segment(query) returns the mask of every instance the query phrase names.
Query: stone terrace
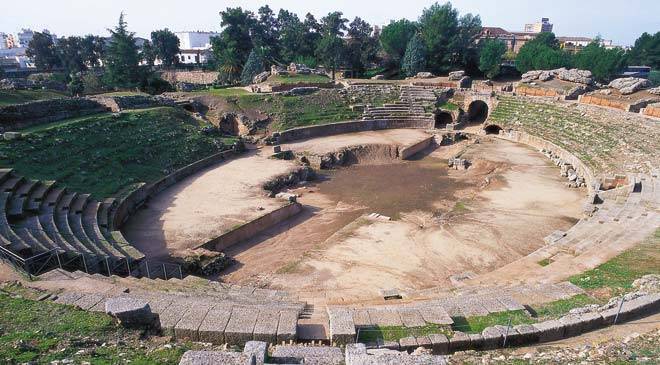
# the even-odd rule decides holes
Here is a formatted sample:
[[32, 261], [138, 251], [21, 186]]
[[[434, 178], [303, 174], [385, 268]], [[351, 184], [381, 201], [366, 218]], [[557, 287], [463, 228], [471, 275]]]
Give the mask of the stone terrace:
[[519, 129], [552, 142], [572, 152], [592, 169], [594, 173], [643, 172], [647, 173], [657, 168], [660, 160], [660, 151], [657, 147], [660, 136], [660, 129], [655, 121], [635, 115], [575, 103], [518, 97], [500, 96], [497, 106], [490, 116], [489, 123], [497, 124], [504, 128]]

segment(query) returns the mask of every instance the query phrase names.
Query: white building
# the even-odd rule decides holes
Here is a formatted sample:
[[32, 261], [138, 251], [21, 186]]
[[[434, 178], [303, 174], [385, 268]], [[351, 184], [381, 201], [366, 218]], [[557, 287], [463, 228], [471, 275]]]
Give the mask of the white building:
[[11, 35], [4, 33], [0, 32], [0, 49], [5, 49], [12, 48], [10, 44], [11, 43], [13, 43], [13, 40], [10, 39]]
[[211, 49], [211, 38], [219, 35], [219, 33], [212, 32], [190, 31], [184, 31], [182, 32], [175, 32], [175, 35], [179, 38], [180, 44], [180, 49], [184, 50], [196, 50]]

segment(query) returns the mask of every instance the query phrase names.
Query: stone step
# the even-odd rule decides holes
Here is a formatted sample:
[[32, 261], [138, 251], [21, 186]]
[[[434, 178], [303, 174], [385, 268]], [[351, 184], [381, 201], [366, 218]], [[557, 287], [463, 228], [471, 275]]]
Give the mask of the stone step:
[[27, 209], [34, 212], [38, 212], [41, 208], [42, 202], [44, 202], [48, 194], [53, 187], [54, 189], [55, 183], [52, 181], [42, 181], [29, 197], [27, 205]]
[[8, 212], [9, 216], [22, 216], [27, 207], [28, 198], [31, 193], [40, 185], [39, 181], [33, 180], [27, 180], [23, 179], [20, 186], [16, 187], [14, 192], [10, 198], [10, 200]]
[[21, 239], [13, 230], [8, 221], [7, 216], [7, 207], [9, 198], [12, 193], [6, 192], [2, 192], [0, 195], [0, 235], [4, 237], [4, 244], [8, 242], [9, 243], [8, 247], [16, 253], [23, 253], [31, 251], [32, 247]]

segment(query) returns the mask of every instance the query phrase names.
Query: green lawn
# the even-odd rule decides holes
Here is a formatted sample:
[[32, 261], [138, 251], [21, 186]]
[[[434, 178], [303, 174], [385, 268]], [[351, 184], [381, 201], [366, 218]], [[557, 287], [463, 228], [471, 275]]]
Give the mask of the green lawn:
[[0, 90], [0, 107], [3, 106], [22, 103], [33, 101], [50, 99], [66, 97], [68, 95], [66, 93], [48, 90]]
[[487, 327], [498, 325], [506, 325], [510, 322], [512, 326], [520, 324], [532, 323], [536, 322], [535, 319], [528, 315], [526, 311], [520, 310], [516, 311], [493, 313], [484, 316], [462, 317], [452, 317], [454, 324], [452, 324], [452, 330], [468, 333], [480, 333]]
[[572, 309], [585, 306], [591, 304], [603, 304], [602, 302], [586, 294], [580, 294], [570, 298], [547, 303], [533, 307], [533, 309], [539, 319], [549, 319], [561, 317], [566, 314]]
[[272, 84], [287, 84], [310, 83], [327, 83], [332, 81], [328, 76], [322, 75], [308, 74], [310, 75], [275, 75], [268, 78], [268, 82]]
[[448, 101], [438, 106], [438, 108], [450, 111], [458, 110], [459, 108], [460, 107], [456, 104]]
[[452, 331], [447, 327], [434, 324], [427, 324], [426, 326], [420, 327], [387, 326], [377, 326], [373, 328], [364, 329], [360, 329], [359, 333], [358, 340], [365, 343], [381, 341], [397, 341], [402, 338], [414, 336], [425, 336], [425, 335], [441, 333], [450, 336]]
[[216, 96], [226, 97], [235, 96], [246, 95], [250, 93], [242, 88], [234, 87], [229, 88], [211, 88], [207, 90], [202, 91], [198, 91], [198, 93], [202, 93], [209, 94]]
[[624, 252], [605, 263], [593, 269], [569, 278], [570, 282], [588, 291], [597, 291], [605, 288], [609, 289], [607, 295], [617, 295], [632, 289], [632, 282], [639, 277], [649, 274], [660, 274], [660, 229], [657, 229], [651, 237], [647, 238], [644, 242], [633, 248]]
[[117, 116], [104, 114], [58, 122], [52, 125], [34, 129], [20, 140], [0, 141], [0, 167], [10, 167], [29, 178], [44, 180], [56, 180], [73, 191], [91, 193], [97, 198], [109, 197], [134, 184], [141, 182], [152, 182], [186, 165], [223, 150], [234, 142], [235, 138], [223, 138], [204, 134], [198, 121], [179, 109], [167, 107], [156, 108], [124, 112]]
[[92, 364], [115, 364], [122, 363], [143, 364], [177, 364], [182, 354], [188, 349], [189, 344], [172, 344], [166, 347], [159, 343], [150, 342], [148, 338], [143, 338], [140, 331], [124, 329], [118, 326], [112, 318], [106, 314], [89, 312], [50, 302], [41, 302], [29, 299], [30, 294], [27, 290], [13, 286], [0, 293], [0, 363], [7, 364], [32, 363], [48, 364], [52, 361], [68, 359], [77, 364], [88, 362]]

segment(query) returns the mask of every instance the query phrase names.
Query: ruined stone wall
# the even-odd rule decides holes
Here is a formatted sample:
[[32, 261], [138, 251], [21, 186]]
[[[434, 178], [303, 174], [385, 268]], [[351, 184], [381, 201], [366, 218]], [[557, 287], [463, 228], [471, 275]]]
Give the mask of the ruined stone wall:
[[652, 117], [660, 118], [660, 103], [652, 105], [647, 105], [643, 110], [643, 115], [644, 115]]
[[206, 249], [218, 251], [222, 251], [240, 242], [250, 238], [263, 231], [273, 226], [294, 216], [302, 211], [302, 204], [293, 202], [263, 215], [229, 231], [216, 238], [209, 241], [200, 246]]
[[614, 100], [609, 99], [601, 97], [594, 95], [582, 95], [578, 98], [579, 103], [586, 104], [590, 104], [600, 106], [608, 107], [625, 111], [628, 111], [630, 104], [624, 101]]
[[99, 96], [91, 97], [89, 98], [105, 106], [113, 112], [119, 112], [128, 109], [139, 109], [163, 106], [175, 106], [174, 100], [158, 96], [136, 95], [128, 95], [126, 96]]
[[119, 229], [127, 220], [132, 215], [151, 197], [189, 176], [203, 169], [237, 155], [233, 150], [228, 150], [210, 156], [186, 166], [168, 175], [157, 181], [150, 184], [143, 183], [138, 186], [131, 192], [121, 199], [111, 218], [111, 228], [115, 230]]
[[382, 144], [364, 144], [344, 147], [335, 151], [319, 154], [300, 153], [297, 157], [303, 162], [317, 169], [331, 169], [337, 167], [343, 167], [358, 164], [390, 162], [399, 158], [399, 149], [396, 145]]
[[552, 97], [557, 97], [561, 96], [557, 90], [552, 89], [540, 88], [536, 88], [525, 86], [519, 86], [515, 88], [516, 94], [524, 96], [529, 96]]
[[551, 151], [558, 156], [564, 161], [570, 163], [574, 168], [578, 174], [584, 178], [589, 194], [593, 194], [597, 188], [593, 186], [598, 184], [591, 170], [577, 157], [568, 151], [556, 145], [541, 138], [520, 131], [511, 130], [507, 131], [501, 131], [498, 137], [508, 140], [528, 145], [537, 149]]
[[0, 107], [0, 131], [9, 131], [28, 127], [40, 124], [48, 123], [70, 118], [103, 112], [107, 110], [105, 106], [95, 101], [83, 98], [63, 98], [47, 100], [37, 101]]
[[306, 87], [330, 88], [335, 88], [334, 82], [329, 82], [325, 83], [305, 83], [285, 84], [275, 85], [271, 86], [271, 92], [282, 92], [289, 91], [295, 88]]
[[279, 133], [279, 142], [282, 143], [303, 139], [358, 132], [364, 131], [388, 129], [406, 128], [421, 129], [428, 129], [433, 128], [434, 121], [408, 120], [369, 120], [365, 121], [353, 121], [341, 122], [314, 126], [294, 128]]
[[218, 78], [219, 72], [215, 71], [164, 71], [160, 74], [162, 78], [172, 84], [182, 83], [180, 82], [199, 85], [210, 85], [214, 83]]
[[409, 146], [404, 147], [400, 151], [400, 158], [404, 160], [409, 158], [419, 152], [427, 148], [433, 144], [435, 140], [435, 136], [431, 136], [419, 142]]

